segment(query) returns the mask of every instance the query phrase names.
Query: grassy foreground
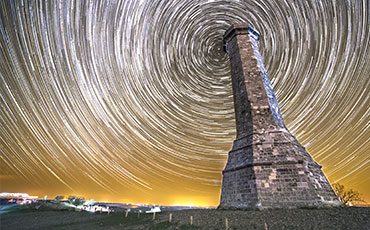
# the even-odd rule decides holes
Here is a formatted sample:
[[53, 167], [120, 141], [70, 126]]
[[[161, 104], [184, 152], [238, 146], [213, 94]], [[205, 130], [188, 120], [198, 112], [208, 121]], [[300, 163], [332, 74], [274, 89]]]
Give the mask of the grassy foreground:
[[[11, 212], [0, 215], [0, 230], [15, 229], [63, 229], [67, 230], [74, 229], [154, 229], [227, 229], [261, 229], [261, 230], [270, 229], [370, 229], [370, 208], [354, 208], [310, 209], [274, 210], [254, 211], [224, 210], [185, 210], [172, 212], [172, 223], [169, 222], [170, 212], [156, 213], [155, 220], [153, 220], [153, 214], [145, 214], [129, 213], [126, 218], [124, 213], [113, 213], [109, 214], [99, 213], [93, 213], [70, 211], [59, 211], [43, 209], [36, 210], [32, 209], [15, 209]], [[191, 226], [191, 219], [194, 220]]]

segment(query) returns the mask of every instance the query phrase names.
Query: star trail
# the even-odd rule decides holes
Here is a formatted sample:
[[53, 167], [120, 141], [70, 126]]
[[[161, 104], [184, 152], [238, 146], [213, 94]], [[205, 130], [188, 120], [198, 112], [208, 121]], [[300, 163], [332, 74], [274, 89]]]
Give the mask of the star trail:
[[236, 133], [231, 82], [230, 62], [227, 54], [223, 51], [222, 36], [228, 27], [236, 23], [248, 23], [260, 32], [260, 49], [286, 125], [313, 157], [321, 165], [330, 182], [339, 182], [362, 193], [366, 201], [370, 203], [370, 98], [370, 4], [368, 0], [326, 1], [264, 1], [176, 0], [170, 1], [150, 0], [98, 1], [13, 1], [1, 0], [0, 5], [0, 140], [1, 192], [26, 192], [33, 195], [51, 196], [72, 194], [100, 200], [123, 202], [168, 204], [217, 205], [219, 201], [222, 171]]

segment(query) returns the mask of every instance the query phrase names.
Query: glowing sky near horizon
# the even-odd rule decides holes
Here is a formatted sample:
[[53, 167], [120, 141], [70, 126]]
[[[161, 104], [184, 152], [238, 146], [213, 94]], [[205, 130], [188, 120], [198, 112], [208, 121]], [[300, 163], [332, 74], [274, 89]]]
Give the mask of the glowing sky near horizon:
[[218, 205], [222, 171], [235, 136], [235, 126], [229, 60], [227, 54], [222, 51], [222, 36], [229, 26], [236, 23], [248, 22], [261, 33], [260, 48], [287, 127], [322, 167], [330, 182], [338, 182], [361, 193], [370, 204], [370, 136], [369, 132], [370, 114], [370, 4], [368, 0], [328, 1], [254, 1], [184, 0], [162, 1], [151, 0], [97, 1], [11, 1], [2, 0], [0, 4], [0, 169], [1, 192], [26, 192], [32, 195], [50, 196], [74, 194], [98, 200], [121, 202], [169, 204]]

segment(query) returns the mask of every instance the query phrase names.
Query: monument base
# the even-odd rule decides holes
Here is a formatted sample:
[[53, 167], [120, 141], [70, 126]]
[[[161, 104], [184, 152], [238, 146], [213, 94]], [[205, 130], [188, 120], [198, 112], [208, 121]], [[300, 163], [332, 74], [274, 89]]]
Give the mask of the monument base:
[[316, 163], [307, 152], [299, 143], [294, 136], [284, 129], [278, 129], [243, 136], [234, 141], [233, 149], [229, 152], [228, 162], [223, 172], [223, 177], [221, 197], [219, 208], [224, 209], [254, 209], [283, 208], [311, 208], [336, 207], [342, 205], [334, 193], [330, 185], [322, 171], [321, 166]]

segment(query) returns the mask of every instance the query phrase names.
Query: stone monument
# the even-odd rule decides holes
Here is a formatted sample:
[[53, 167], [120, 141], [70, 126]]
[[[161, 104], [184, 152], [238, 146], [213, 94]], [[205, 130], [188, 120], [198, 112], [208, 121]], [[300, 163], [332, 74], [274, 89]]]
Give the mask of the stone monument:
[[259, 33], [245, 24], [239, 24], [233, 26], [226, 31], [224, 38], [225, 48], [231, 59], [232, 81], [236, 122], [237, 136], [232, 148], [228, 155], [228, 160], [223, 175], [221, 198], [219, 208], [227, 209], [270, 208], [326, 207], [341, 205], [325, 176], [321, 170], [321, 166], [316, 163], [301, 144], [297, 140], [286, 128], [279, 109], [277, 101], [261, 56], [258, 50]]

